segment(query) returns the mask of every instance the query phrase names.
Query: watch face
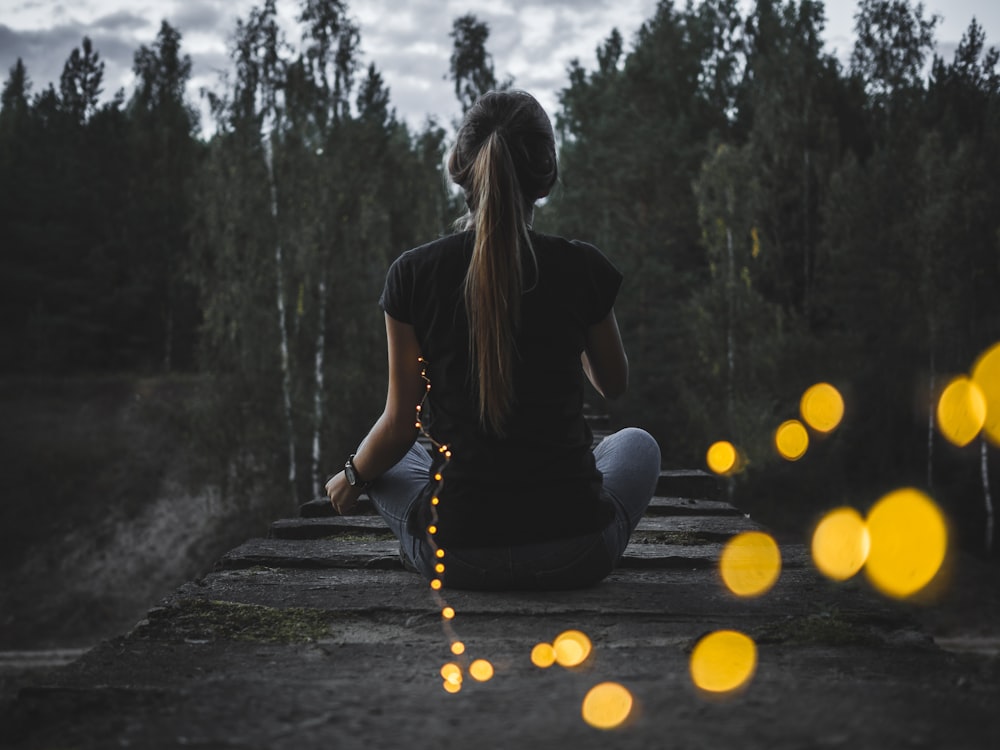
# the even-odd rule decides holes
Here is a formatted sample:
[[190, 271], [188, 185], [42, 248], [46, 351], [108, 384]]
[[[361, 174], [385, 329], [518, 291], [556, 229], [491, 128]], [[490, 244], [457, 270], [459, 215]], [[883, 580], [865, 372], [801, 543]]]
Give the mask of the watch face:
[[352, 465], [349, 462], [345, 467], [345, 475], [348, 482], [352, 487], [357, 485], [358, 481], [357, 475]]

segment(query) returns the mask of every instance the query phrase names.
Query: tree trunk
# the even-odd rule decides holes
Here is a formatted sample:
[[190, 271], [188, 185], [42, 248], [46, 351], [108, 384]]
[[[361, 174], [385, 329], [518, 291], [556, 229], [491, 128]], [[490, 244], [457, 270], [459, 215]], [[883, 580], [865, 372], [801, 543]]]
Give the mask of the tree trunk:
[[271, 201], [271, 212], [276, 231], [275, 250], [278, 319], [283, 392], [287, 434], [289, 467], [288, 472], [288, 480], [293, 506], [297, 506], [298, 500], [296, 489], [296, 464], [295, 439], [291, 390], [291, 378], [287, 329], [287, 317], [283, 273], [283, 254], [278, 225], [278, 193], [274, 175], [272, 142], [269, 137], [265, 142], [265, 152]]
[[992, 547], [994, 532], [994, 515], [989, 483], [988, 460], [988, 448], [985, 434], [980, 436], [981, 450], [981, 476], [984, 495], [984, 501], [986, 517], [985, 522], [985, 549], [987, 556], [992, 556]]
[[936, 423], [936, 405], [935, 392], [936, 380], [934, 350], [932, 345], [929, 352], [928, 400], [927, 441], [927, 454], [926, 458], [927, 464], [927, 475], [926, 484], [929, 491], [933, 492], [933, 476], [934, 442]]
[[313, 491], [314, 497], [322, 497], [321, 470], [321, 435], [323, 408], [325, 394], [324, 385], [324, 366], [326, 327], [326, 303], [327, 289], [325, 275], [321, 275], [318, 287], [318, 300], [319, 310], [318, 329], [315, 348], [315, 383], [313, 424], [314, 428], [312, 450], [312, 469]]

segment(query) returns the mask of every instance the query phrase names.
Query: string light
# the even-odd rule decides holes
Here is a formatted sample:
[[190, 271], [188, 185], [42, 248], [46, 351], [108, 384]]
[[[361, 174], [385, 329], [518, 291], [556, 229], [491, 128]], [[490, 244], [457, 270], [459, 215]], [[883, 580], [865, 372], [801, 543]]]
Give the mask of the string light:
[[[465, 653], [465, 644], [457, 638], [451, 626], [451, 622], [455, 616], [454, 608], [446, 604], [438, 592], [444, 587], [442, 577], [445, 571], [445, 566], [441, 561], [445, 556], [445, 551], [439, 546], [434, 538], [438, 531], [438, 508], [441, 502], [440, 495], [444, 480], [443, 468], [433, 473], [433, 479], [436, 484], [430, 503], [430, 521], [426, 529], [427, 541], [437, 561], [433, 569], [439, 577], [432, 579], [429, 584], [436, 598], [441, 611], [442, 623], [446, 636], [451, 642], [450, 650], [453, 655], [459, 656]], [[428, 365], [426, 358], [419, 357], [420, 375], [425, 384], [424, 396], [416, 408], [415, 426], [447, 464], [452, 459], [452, 451], [448, 444], [437, 442], [425, 428], [422, 417], [423, 405], [431, 388], [431, 383], [427, 373]], [[442, 671], [444, 689], [450, 693], [457, 693], [461, 687], [461, 669], [453, 663], [445, 666], [449, 667], [447, 675]], [[477, 672], [470, 672], [479, 682], [492, 678], [492, 664], [481, 659], [473, 662]]]

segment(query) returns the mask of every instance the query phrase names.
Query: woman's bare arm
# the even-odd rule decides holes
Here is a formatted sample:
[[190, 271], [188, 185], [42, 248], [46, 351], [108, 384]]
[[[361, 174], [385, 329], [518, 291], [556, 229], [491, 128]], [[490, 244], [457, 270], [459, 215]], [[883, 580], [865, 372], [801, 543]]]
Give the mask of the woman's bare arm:
[[[354, 460], [355, 467], [362, 478], [369, 481], [379, 476], [397, 463], [411, 447], [418, 434], [416, 426], [416, 408], [426, 392], [419, 361], [421, 351], [412, 325], [400, 322], [385, 314], [387, 338], [389, 385], [384, 410], [358, 448]], [[342, 470], [327, 483], [326, 490], [337, 512], [344, 512], [356, 503], [361, 490], [350, 486]]]
[[586, 335], [585, 349], [581, 356], [584, 372], [597, 391], [606, 398], [611, 399], [617, 398], [626, 392], [628, 384], [628, 362], [613, 308], [604, 319], [589, 328]]

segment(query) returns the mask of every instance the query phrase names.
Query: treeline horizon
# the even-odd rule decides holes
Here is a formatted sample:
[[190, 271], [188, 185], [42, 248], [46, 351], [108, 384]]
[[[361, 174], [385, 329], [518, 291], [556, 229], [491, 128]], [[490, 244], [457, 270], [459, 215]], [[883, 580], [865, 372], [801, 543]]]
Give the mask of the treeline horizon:
[[[617, 309], [632, 368], [632, 394], [608, 406], [615, 422], [645, 425], [660, 441], [668, 464], [701, 467], [708, 444], [726, 438], [742, 448], [747, 466], [730, 483], [737, 504], [795, 527], [834, 504], [867, 505], [891, 488], [909, 483], [932, 491], [971, 541], [980, 531], [997, 446], [952, 447], [938, 436], [933, 420], [936, 395], [1000, 335], [1000, 56], [973, 19], [951, 61], [933, 55], [936, 19], [906, 0], [861, 0], [856, 8], [857, 40], [847, 66], [823, 50], [823, 2], [761, 0], [744, 16], [735, 0], [710, 0], [682, 7], [662, 1], [628, 46], [617, 30], [610, 30], [593, 71], [572, 63], [556, 115], [561, 177], [555, 192], [536, 212], [535, 229], [593, 241], [626, 273]], [[292, 503], [309, 499], [358, 441], [382, 405], [385, 382], [384, 333], [377, 299], [387, 267], [399, 253], [448, 232], [464, 208], [443, 174], [449, 133], [432, 119], [419, 131], [398, 120], [378, 67], [359, 63], [360, 32], [342, 0], [302, 0], [297, 46], [284, 38], [270, 0], [237, 23], [225, 87], [210, 100], [215, 132], [205, 139], [185, 88], [192, 68], [179, 31], [164, 21], [155, 41], [135, 52], [135, 90], [101, 103], [103, 64], [87, 39], [69, 55], [60, 82], [32, 95], [28, 73], [19, 60], [4, 83], [0, 116], [0, 225], [3, 233], [3, 374], [200, 373], [208, 380], [191, 429], [217, 465], [224, 486], [237, 478], [286, 486]], [[822, 380], [836, 385], [848, 404], [843, 426], [793, 464], [775, 457], [770, 436], [783, 420], [794, 417], [804, 388]], [[486, 24], [466, 14], [453, 22], [450, 76], [463, 112], [479, 94], [518, 82], [496, 80]]]

